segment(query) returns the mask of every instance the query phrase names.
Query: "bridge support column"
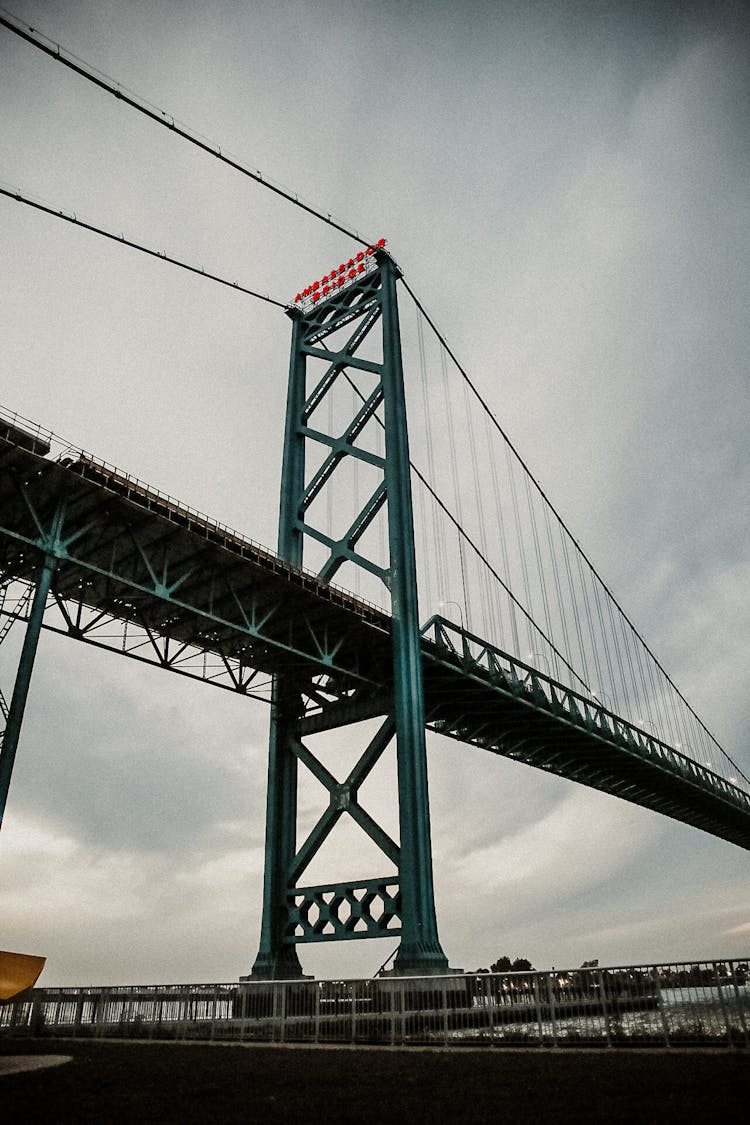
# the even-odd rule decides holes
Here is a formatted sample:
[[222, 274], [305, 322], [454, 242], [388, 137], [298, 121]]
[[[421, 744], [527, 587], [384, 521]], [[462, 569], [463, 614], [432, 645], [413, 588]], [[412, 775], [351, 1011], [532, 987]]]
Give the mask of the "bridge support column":
[[396, 972], [417, 974], [447, 970], [448, 962], [439, 943], [434, 898], [427, 773], [424, 705], [408, 437], [396, 289], [397, 274], [388, 259], [382, 264], [385, 439], [385, 479], [388, 505], [391, 607], [393, 622], [393, 677], [397, 751], [399, 818], [401, 856], [399, 869], [402, 900], [402, 940], [393, 966]]
[[289, 711], [290, 700], [285, 698], [278, 680], [274, 685], [270, 726], [267, 792], [264, 891], [260, 946], [251, 974], [253, 978], [279, 980], [302, 977], [302, 968], [294, 946], [286, 943], [288, 874], [294, 861], [296, 840], [297, 788], [297, 760], [292, 751], [291, 738], [293, 726]]
[[0, 750], [0, 827], [2, 822], [9, 791], [13, 767], [20, 734], [43, 617], [57, 561], [53, 555], [45, 554], [37, 582], [27, 625], [5, 729]]
[[[304, 683], [279, 674], [275, 680], [269, 751], [265, 875], [261, 943], [251, 976], [270, 980], [301, 975], [296, 942], [401, 935], [394, 971], [403, 974], [440, 973], [449, 968], [438, 938], [433, 886], [425, 736], [425, 723], [407, 426], [396, 290], [398, 270], [387, 253], [373, 248], [347, 264], [352, 284], [327, 286], [321, 303], [311, 297], [308, 307], [292, 311], [293, 329], [280, 507], [279, 556], [297, 566], [303, 565], [303, 546], [308, 537], [328, 552], [318, 575], [328, 582], [346, 562], [383, 581], [391, 595], [392, 662], [379, 683], [385, 721], [343, 784], [335, 779], [303, 742], [305, 729], [326, 730], [326, 708], [346, 707], [350, 722], [366, 717], [373, 700], [365, 695], [358, 711], [358, 685], [322, 674]], [[366, 880], [299, 887], [300, 876], [345, 811], [350, 814], [385, 856], [397, 873]], [[381, 474], [375, 489], [341, 535], [315, 525], [315, 504], [342, 464], [353, 461]], [[400, 844], [396, 844], [359, 805], [357, 790], [396, 732], [397, 791]], [[330, 792], [330, 804], [305, 842], [296, 845], [298, 764], [303, 763]], [[387, 504], [388, 560], [378, 563], [361, 551], [360, 540]], [[336, 429], [331, 405], [327, 433], [320, 404], [333, 395], [340, 411], [344, 381], [360, 397], [347, 424]], [[378, 322], [382, 330], [382, 361], [356, 352]], [[305, 480], [305, 450], [311, 440], [323, 446], [323, 461], [309, 480]], [[368, 427], [382, 426], [385, 436], [385, 457], [361, 439]], [[320, 376], [308, 387], [308, 361], [319, 363]]]

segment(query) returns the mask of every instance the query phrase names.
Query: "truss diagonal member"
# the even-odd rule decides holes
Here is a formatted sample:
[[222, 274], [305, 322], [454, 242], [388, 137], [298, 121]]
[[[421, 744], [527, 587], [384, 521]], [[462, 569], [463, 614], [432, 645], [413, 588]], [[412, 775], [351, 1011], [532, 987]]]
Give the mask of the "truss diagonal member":
[[12, 612], [4, 611], [7, 612], [7, 618], [0, 628], [0, 645], [4, 641], [13, 625], [18, 620], [23, 619], [23, 615], [31, 599], [33, 591], [33, 585], [27, 585], [23, 593], [17, 602]]
[[150, 560], [139, 541], [133, 529], [132, 525], [129, 521], [125, 523], [125, 528], [132, 543], [137, 553], [144, 565], [153, 585], [153, 591], [157, 593], [164, 590], [159, 581]]
[[[150, 545], [151, 549], [148, 553], [141, 543], [131, 522], [127, 521], [125, 525], [128, 535], [147, 571], [153, 583], [153, 592], [157, 596], [171, 600], [176, 593], [198, 569], [197, 564], [187, 565], [185, 570], [175, 579], [168, 581], [169, 561], [167, 557], [167, 550], [172, 535], [166, 534]], [[153, 557], [153, 549], [165, 547], [160, 569], [160, 576], [156, 568], [157, 564]]]
[[306, 427], [301, 432], [307, 437], [333, 447], [331, 451], [315, 474], [310, 482], [302, 499], [302, 510], [307, 510], [317, 496], [333, 474], [336, 468], [346, 455], [346, 450], [341, 447], [340, 439], [330, 437]]
[[322, 814], [295, 857], [289, 873], [290, 887], [295, 884], [330, 834], [344, 812], [348, 813], [393, 864], [398, 868], [400, 860], [400, 848], [365, 809], [357, 801], [346, 784], [340, 786], [335, 784], [330, 789], [330, 799], [329, 806]]
[[353, 444], [383, 401], [383, 383], [379, 383], [341, 436], [330, 435], [306, 425], [300, 426], [300, 433], [303, 437], [311, 439], [330, 447], [331, 451], [323, 463], [313, 476], [302, 497], [302, 509], [307, 509], [327, 482], [344, 456], [352, 456], [383, 470], [385, 462], [383, 457], [358, 448]]
[[75, 601], [75, 621], [71, 614], [67, 604], [70, 599], [66, 599], [58, 592], [53, 583], [52, 595], [56, 606], [66, 626], [70, 636], [77, 639], [82, 639], [90, 632], [96, 629], [102, 622], [112, 620], [111, 615], [105, 610], [94, 612], [94, 616], [83, 626], [82, 621], [84, 603], [80, 600]]
[[11, 478], [22, 500], [36, 527], [40, 541], [44, 540], [47, 534], [39, 515], [36, 510], [36, 506], [33, 504], [28, 492], [25, 482], [19, 480], [17, 474], [13, 471]]
[[164, 668], [169, 668], [171, 663], [168, 654], [168, 650], [170, 641], [170, 637], [157, 633], [155, 636], [153, 630], [147, 622], [143, 621], [141, 625], [156, 655], [158, 664]]
[[[18, 666], [14, 688], [0, 750], [0, 825], [2, 821], [7, 800], [15, 757], [40, 633], [48, 596], [57, 563], [56, 557], [51, 554], [44, 554], [34, 594]], [[63, 518], [62, 509], [59, 507], [53, 520], [52, 531], [53, 536], [58, 532]]]
[[400, 848], [355, 799], [349, 799], [346, 810], [372, 840], [394, 864], [398, 870], [400, 862]]
[[380, 759], [384, 751], [395, 736], [396, 726], [393, 716], [389, 715], [375, 734], [347, 778], [345, 784], [355, 794]]
[[[335, 358], [322, 378], [305, 401], [300, 414], [301, 423], [306, 425], [319, 404], [323, 400], [343, 368], [380, 317], [380, 306], [376, 304], [364, 322], [360, 324], [339, 353], [328, 353]], [[316, 335], [318, 340], [336, 330], [338, 323], [332, 322], [324, 333]], [[306, 354], [311, 354], [311, 344], [302, 341], [301, 350]], [[358, 311], [354, 315], [363, 315]]]
[[[330, 550], [335, 559], [337, 551], [341, 554], [342, 560], [350, 559], [380, 579], [388, 586], [388, 571], [365, 557], [350, 550], [339, 541], [334, 539], [306, 522], [299, 521], [297, 525], [298, 529], [325, 546]], [[324, 567], [318, 577], [322, 578], [327, 567]]]
[[[361, 434], [383, 401], [384, 393], [382, 382], [379, 382], [357, 412], [343, 435], [343, 439], [348, 445], [352, 445]], [[365, 452], [353, 448], [351, 453], [358, 454]], [[383, 464], [383, 457], [377, 457], [376, 461]]]
[[345, 345], [345, 349], [348, 354], [353, 354], [364, 341], [380, 318], [381, 311], [376, 294], [372, 289], [368, 291], [363, 290], [356, 304], [342, 315], [334, 315], [326, 325], [324, 331], [314, 330], [306, 334], [304, 346], [311, 346], [336, 331], [350, 322], [352, 313], [361, 318], [354, 331]]
[[328, 665], [332, 665], [336, 655], [344, 643], [344, 637], [342, 633], [333, 645], [329, 643], [328, 626], [323, 623], [322, 633], [322, 637], [319, 636], [319, 632], [310, 621], [309, 617], [305, 616], [304, 621], [310, 636], [317, 650], [321, 663]]
[[66, 551], [85, 535], [92, 530], [95, 525], [93, 521], [71, 530], [62, 539], [62, 545], [65, 551]]
[[291, 747], [294, 754], [329, 792], [338, 787], [338, 781], [330, 772], [311, 752], [299, 738], [293, 737], [290, 741]]
[[[331, 555], [319, 573], [319, 577], [326, 582], [331, 581], [340, 567], [347, 560], [354, 561], [360, 565], [366, 565], [367, 561], [365, 557], [354, 551], [354, 547], [381, 510], [387, 499], [387, 492], [385, 482], [381, 481], [366, 504], [357, 516], [343, 537], [336, 543], [331, 544]], [[381, 571], [383, 582], [387, 585], [385, 574], [376, 564], [371, 564]]]
[[259, 615], [257, 611], [257, 599], [252, 597], [252, 618], [248, 617], [244, 604], [237, 593], [232, 582], [227, 579], [227, 587], [238, 608], [247, 631], [260, 635], [259, 631], [263, 629], [270, 619], [279, 612], [279, 603], [270, 603], [266, 608], [266, 612]]
[[163, 570], [163, 575], [162, 584], [167, 596], [171, 598], [177, 590], [179, 590], [198, 569], [196, 565], [188, 567], [177, 579], [170, 583], [167, 582], [167, 563], [165, 559]]
[[329, 792], [329, 805], [296, 855], [290, 874], [290, 881], [292, 885], [297, 880], [333, 829], [343, 812], [347, 812], [386, 856], [398, 867], [400, 856], [399, 847], [357, 800], [357, 791], [381, 756], [395, 734], [395, 721], [390, 715], [373, 737], [345, 782], [340, 785], [330, 772], [311, 752], [299, 738], [292, 738], [290, 744], [295, 755]]
[[343, 809], [335, 806], [332, 801], [323, 813], [294, 858], [289, 874], [289, 884], [293, 887], [328, 837], [343, 813]]

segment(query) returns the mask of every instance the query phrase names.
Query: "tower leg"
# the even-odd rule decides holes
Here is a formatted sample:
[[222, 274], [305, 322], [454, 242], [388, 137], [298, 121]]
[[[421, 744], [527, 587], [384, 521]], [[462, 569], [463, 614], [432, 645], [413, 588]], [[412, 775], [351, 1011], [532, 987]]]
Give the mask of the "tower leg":
[[4, 815], [15, 757], [44, 613], [57, 560], [46, 553], [37, 583], [28, 620], [5, 730], [0, 751], [0, 827]]
[[274, 685], [274, 699], [270, 721], [263, 910], [259, 951], [251, 972], [252, 979], [294, 979], [302, 976], [302, 968], [294, 946], [283, 941], [287, 918], [286, 902], [288, 873], [295, 854], [297, 798], [297, 760], [290, 748], [290, 735], [293, 720], [288, 712], [294, 701], [286, 697], [277, 679]]
[[384, 355], [383, 372], [386, 454], [385, 477], [388, 499], [393, 637], [394, 708], [396, 724], [401, 861], [399, 870], [402, 899], [402, 938], [393, 969], [400, 974], [437, 973], [448, 969], [448, 961], [439, 943], [434, 898], [427, 772], [421, 645], [419, 626], [408, 439], [396, 291], [396, 271], [387, 258], [381, 263], [383, 292], [382, 301]]

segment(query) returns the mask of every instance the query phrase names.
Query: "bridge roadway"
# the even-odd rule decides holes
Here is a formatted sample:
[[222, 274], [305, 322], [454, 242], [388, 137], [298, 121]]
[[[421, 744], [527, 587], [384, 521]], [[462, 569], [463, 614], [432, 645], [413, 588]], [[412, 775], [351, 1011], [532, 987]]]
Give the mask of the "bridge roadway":
[[[44, 628], [245, 694], [261, 694], [261, 681], [278, 672], [297, 675], [306, 687], [307, 731], [328, 729], [366, 716], [384, 713], [391, 690], [390, 617], [381, 610], [286, 563], [267, 550], [77, 450], [54, 460], [47, 441], [0, 420], [0, 595], [12, 582], [35, 583], [44, 555], [56, 561]], [[640, 728], [438, 616], [424, 626], [422, 642], [427, 728], [642, 805], [750, 849], [750, 794]]]

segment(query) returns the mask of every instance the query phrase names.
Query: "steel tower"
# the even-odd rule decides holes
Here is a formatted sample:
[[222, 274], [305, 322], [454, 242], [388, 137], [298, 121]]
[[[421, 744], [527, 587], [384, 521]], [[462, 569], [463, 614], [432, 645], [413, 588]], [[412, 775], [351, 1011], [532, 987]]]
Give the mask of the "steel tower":
[[[260, 948], [251, 974], [254, 978], [283, 979], [302, 975], [296, 947], [301, 942], [401, 935], [394, 967], [399, 974], [440, 973], [449, 967], [438, 939], [433, 886], [425, 739], [425, 723], [407, 426], [396, 288], [399, 271], [381, 243], [336, 268], [300, 295], [290, 313], [293, 323], [281, 489], [278, 552], [283, 560], [302, 567], [306, 539], [322, 545], [326, 558], [318, 575], [328, 582], [347, 561], [382, 580], [391, 593], [391, 666], [380, 680], [388, 685], [385, 691], [343, 684], [333, 678], [283, 672], [274, 678], [269, 747], [264, 895]], [[371, 879], [301, 887], [303, 873], [344, 813], [351, 815], [384, 855], [392, 873]], [[336, 540], [316, 526], [310, 508], [331, 485], [333, 474], [347, 457], [376, 469], [377, 484], [344, 533]], [[344, 782], [339, 783], [305, 745], [305, 736], [379, 715], [383, 722]], [[358, 790], [395, 736], [400, 842], [396, 843], [358, 803]], [[302, 764], [328, 789], [329, 805], [305, 841], [297, 844], [297, 779]], [[321, 404], [346, 382], [353, 382], [365, 383], [343, 433], [326, 432]], [[362, 551], [360, 541], [383, 508], [387, 514], [388, 561], [379, 566]], [[382, 406], [385, 455], [375, 452], [361, 439], [367, 427], [378, 425]], [[306, 453], [313, 445], [322, 463], [307, 477]], [[383, 345], [377, 360], [366, 358], [374, 342]]]

